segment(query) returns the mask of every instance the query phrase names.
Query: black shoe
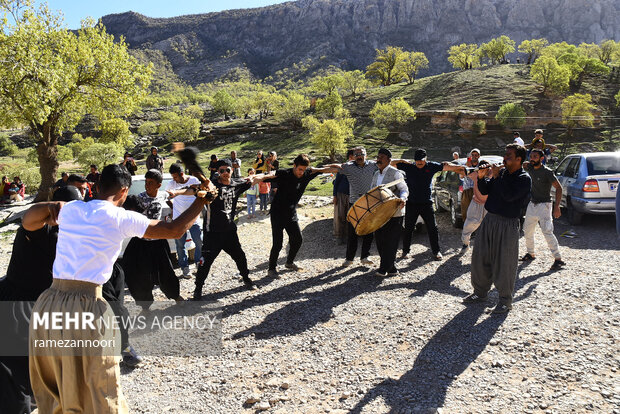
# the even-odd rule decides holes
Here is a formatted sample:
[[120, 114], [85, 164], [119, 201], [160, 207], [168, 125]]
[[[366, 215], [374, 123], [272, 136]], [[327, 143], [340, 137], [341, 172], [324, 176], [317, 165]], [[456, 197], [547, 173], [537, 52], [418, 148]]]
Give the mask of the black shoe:
[[248, 278], [244, 278], [243, 281], [246, 288], [246, 289], [251, 290], [256, 290], [258, 289], [256, 285], [254, 284], [252, 280]]
[[519, 261], [523, 261], [523, 262], [535, 260], [535, 257], [530, 254], [531, 253], [526, 253], [524, 256], [519, 259]]
[[411, 252], [408, 250], [406, 251], [402, 251], [402, 253], [400, 257], [400, 259], [405, 259], [408, 255]]
[[487, 296], [482, 297], [476, 294], [477, 293], [473, 293], [465, 297], [462, 301], [462, 303], [468, 304], [475, 303], [479, 303], [486, 302], [487, 300]]
[[123, 363], [133, 368], [140, 364], [143, 360], [143, 358], [137, 354], [137, 353], [133, 348], [132, 346], [128, 346], [126, 349], [121, 352], [122, 358]]
[[192, 301], [201, 301], [202, 299], [202, 289], [198, 290], [195, 290], [192, 299]]
[[388, 276], [395, 276], [399, 274], [398, 268], [397, 270], [396, 267], [393, 266], [387, 273]]
[[562, 268], [562, 267], [566, 265], [566, 263], [560, 259], [555, 259], [555, 260], [550, 269], [551, 270], [558, 270]]
[[496, 307], [489, 313], [494, 314], [504, 314], [508, 312], [512, 309], [512, 305], [502, 304], [503, 303], [498, 303]]

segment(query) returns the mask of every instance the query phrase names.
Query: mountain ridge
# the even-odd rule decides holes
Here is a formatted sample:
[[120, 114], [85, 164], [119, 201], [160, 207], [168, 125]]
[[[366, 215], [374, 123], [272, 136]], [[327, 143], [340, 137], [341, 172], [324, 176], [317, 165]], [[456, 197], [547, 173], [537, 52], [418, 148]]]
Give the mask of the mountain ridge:
[[[576, 44], [583, 42], [600, 42], [606, 39], [620, 39], [620, 0], [550, 0], [543, 3], [536, 0], [300, 0], [252, 9], [241, 9], [164, 18], [152, 18], [133, 12], [103, 16], [101, 21], [114, 36], [123, 35], [131, 48], [160, 50], [170, 62], [176, 74], [191, 85], [211, 81], [238, 67], [247, 67], [255, 77], [262, 78], [272, 75], [277, 71], [308, 59], [321, 62], [322, 67], [333, 65], [346, 69], [363, 69], [374, 59], [375, 49], [391, 45], [424, 52], [430, 61], [430, 68], [422, 75], [440, 73], [451, 69], [446, 59], [449, 46], [460, 43], [482, 43], [505, 33], [518, 43], [526, 39], [545, 37], [551, 42], [565, 41]], [[518, 55], [512, 54], [513, 61]]]

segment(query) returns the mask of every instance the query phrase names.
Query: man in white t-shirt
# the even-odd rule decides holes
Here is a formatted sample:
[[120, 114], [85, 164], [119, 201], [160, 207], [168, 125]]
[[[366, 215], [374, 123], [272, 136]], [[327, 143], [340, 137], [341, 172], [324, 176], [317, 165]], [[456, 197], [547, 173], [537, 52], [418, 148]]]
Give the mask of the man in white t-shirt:
[[[56, 218], [54, 209], [49, 211], [49, 222], [59, 227], [52, 286], [40, 295], [34, 307], [30, 327], [29, 360], [31, 384], [39, 412], [128, 413], [128, 407], [120, 386], [119, 355], [120, 342], [114, 326], [112, 309], [102, 295], [102, 286], [111, 276], [114, 263], [120, 253], [123, 239], [131, 237], [143, 237], [153, 239], [179, 238], [194, 223], [205, 204], [205, 199], [197, 198], [185, 212], [171, 222], [152, 220], [141, 214], [120, 207], [126, 200], [132, 177], [124, 167], [114, 164], [104, 168], [98, 183], [97, 199], [87, 203], [79, 200], [64, 204]], [[67, 319], [60, 322], [60, 330], [56, 322], [47, 325], [41, 321], [54, 321], [58, 315], [66, 315]], [[84, 323], [84, 316], [101, 323], [91, 327]], [[72, 315], [72, 322], [67, 318]]]
[[[183, 171], [183, 165], [176, 163], [170, 166], [169, 171], [173, 179], [165, 188], [166, 191], [173, 191], [185, 189], [191, 186], [200, 185], [200, 181], [195, 176], [186, 176]], [[177, 252], [178, 263], [182, 270], [184, 278], [190, 278], [189, 273], [189, 264], [188, 255], [185, 248], [185, 244], [187, 239], [186, 233], [175, 241]], [[189, 207], [193, 201], [195, 197], [190, 195], [188, 196], [184, 195], [175, 197], [172, 201], [167, 201], [172, 210], [172, 218], [175, 219]], [[199, 263], [201, 256], [202, 245], [201, 234], [201, 229], [198, 220], [189, 228], [190, 235], [195, 245], [194, 256], [194, 263]]]

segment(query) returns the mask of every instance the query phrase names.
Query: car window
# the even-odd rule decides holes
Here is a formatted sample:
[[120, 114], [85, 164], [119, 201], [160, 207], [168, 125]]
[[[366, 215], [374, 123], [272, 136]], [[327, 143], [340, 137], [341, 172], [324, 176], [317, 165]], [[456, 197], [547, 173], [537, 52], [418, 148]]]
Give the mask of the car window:
[[556, 176], [562, 176], [572, 158], [567, 158], [562, 161], [562, 163], [556, 168], [555, 172]]
[[598, 157], [592, 157], [587, 159], [587, 163], [588, 175], [597, 175], [612, 174], [616, 174], [620, 173], [620, 156], [602, 156]]
[[570, 162], [563, 175], [569, 178], [577, 178], [578, 173], [578, 169], [580, 158], [576, 157], [570, 160]]

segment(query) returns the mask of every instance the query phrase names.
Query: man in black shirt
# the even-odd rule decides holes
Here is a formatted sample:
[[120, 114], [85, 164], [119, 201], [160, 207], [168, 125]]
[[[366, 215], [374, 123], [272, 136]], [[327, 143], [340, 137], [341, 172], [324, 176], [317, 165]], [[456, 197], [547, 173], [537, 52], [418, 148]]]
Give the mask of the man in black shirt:
[[285, 267], [295, 271], [304, 270], [293, 262], [302, 244], [302, 237], [297, 216], [296, 207], [309, 182], [321, 173], [328, 172], [337, 172], [337, 168], [315, 168], [309, 167], [309, 158], [304, 154], [300, 154], [295, 159], [293, 168], [277, 170], [275, 175], [266, 176], [258, 179], [278, 183], [278, 190], [275, 194], [271, 207], [270, 214], [273, 241], [272, 248], [270, 253], [268, 275], [272, 277], [279, 277], [276, 269], [278, 256], [283, 244], [283, 233], [285, 229], [289, 237], [290, 247]]
[[200, 300], [202, 296], [202, 289], [212, 264], [223, 249], [235, 262], [247, 289], [255, 290], [256, 286], [249, 277], [249, 271], [246, 256], [240, 244], [234, 219], [236, 211], [236, 206], [239, 196], [251, 187], [252, 183], [249, 178], [235, 180], [231, 180], [232, 170], [232, 163], [228, 159], [218, 161], [215, 165], [216, 170], [219, 174], [219, 178], [214, 184], [218, 190], [218, 197], [208, 206], [204, 216], [203, 229], [202, 263], [198, 268], [195, 285], [194, 300]]
[[499, 293], [499, 301], [492, 313], [496, 314], [508, 312], [512, 307], [513, 294], [518, 264], [519, 219], [521, 206], [531, 190], [531, 177], [523, 170], [522, 165], [526, 157], [526, 148], [514, 143], [506, 146], [506, 150], [504, 158], [504, 169], [493, 165], [491, 179], [484, 179], [487, 174], [487, 169], [479, 169], [478, 174], [478, 187], [481, 194], [488, 195], [485, 208], [488, 212], [483, 220], [472, 252], [471, 281], [475, 292], [464, 298], [463, 303], [486, 302], [488, 292], [494, 283]]
[[418, 218], [420, 215], [425, 222], [429, 238], [432, 253], [434, 260], [442, 260], [442, 255], [440, 251], [438, 230], [432, 205], [431, 193], [432, 189], [432, 181], [435, 174], [441, 171], [460, 171], [463, 167], [445, 162], [439, 163], [426, 160], [427, 154], [424, 149], [417, 149], [414, 155], [414, 162], [413, 166], [408, 160], [394, 160], [390, 163], [406, 174], [406, 181], [409, 191], [409, 197], [406, 205], [405, 214], [405, 227], [403, 233], [403, 250], [402, 257], [406, 256], [410, 250], [412, 234], [414, 230]]

